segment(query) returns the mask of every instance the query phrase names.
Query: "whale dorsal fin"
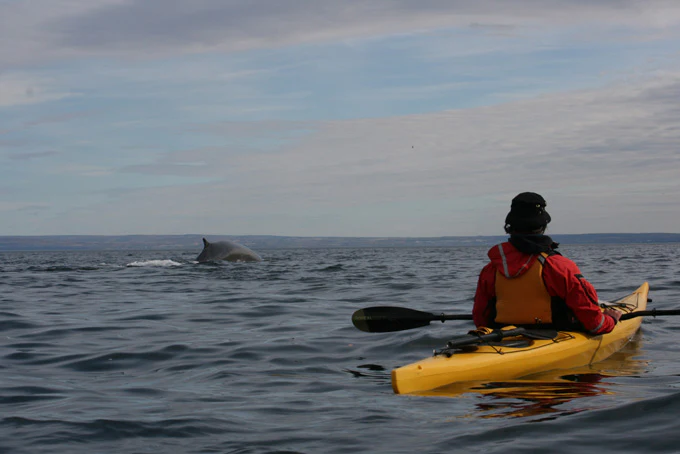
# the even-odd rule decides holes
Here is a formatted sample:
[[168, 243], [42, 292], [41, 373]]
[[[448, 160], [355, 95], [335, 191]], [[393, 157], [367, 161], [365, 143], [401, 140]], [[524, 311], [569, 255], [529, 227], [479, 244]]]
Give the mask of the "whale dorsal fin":
[[203, 244], [204, 242], [204, 247], [208, 247], [209, 243], [205, 238], [202, 238]]

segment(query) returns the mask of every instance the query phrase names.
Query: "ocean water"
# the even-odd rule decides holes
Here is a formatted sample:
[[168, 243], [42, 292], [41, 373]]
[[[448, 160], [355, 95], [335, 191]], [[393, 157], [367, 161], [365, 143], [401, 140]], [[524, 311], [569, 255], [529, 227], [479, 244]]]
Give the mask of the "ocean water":
[[[641, 330], [623, 350], [602, 363], [538, 380], [510, 382], [438, 397], [395, 395], [390, 386], [390, 369], [428, 356], [451, 336], [469, 331], [472, 322], [450, 321], [408, 331], [380, 334], [359, 332], [350, 321], [353, 311], [369, 306], [394, 305], [434, 312], [469, 313], [478, 272], [486, 261], [486, 247], [420, 249], [308, 249], [259, 251], [264, 262], [195, 264], [196, 251], [0, 252], [0, 453], [439, 453], [443, 452], [638, 453], [680, 452], [680, 317], [644, 318]], [[564, 246], [561, 252], [574, 259], [605, 301], [624, 296], [646, 280], [651, 284], [649, 308], [680, 308], [680, 244]]]

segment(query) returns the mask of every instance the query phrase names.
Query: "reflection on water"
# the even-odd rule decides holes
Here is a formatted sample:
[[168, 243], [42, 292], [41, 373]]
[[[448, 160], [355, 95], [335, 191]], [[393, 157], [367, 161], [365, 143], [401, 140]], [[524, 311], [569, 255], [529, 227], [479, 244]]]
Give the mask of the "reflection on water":
[[389, 372], [383, 366], [376, 364], [363, 364], [356, 367], [363, 370], [363, 371], [348, 369], [343, 369], [343, 371], [347, 372], [358, 378], [363, 378], [368, 379], [375, 382], [388, 384], [389, 385], [391, 377]]
[[494, 401], [476, 404], [476, 408], [486, 413], [478, 416], [484, 418], [507, 417], [523, 417], [550, 414], [556, 413], [552, 418], [545, 418], [541, 420], [552, 419], [559, 415], [573, 414], [585, 410], [585, 408], [574, 408], [564, 411], [555, 407], [578, 398], [595, 396], [603, 394], [612, 394], [606, 387], [597, 385], [608, 376], [596, 373], [585, 373], [557, 377], [552, 381], [536, 381], [532, 380], [522, 381], [489, 383], [473, 390], [491, 397]]
[[641, 354], [642, 335], [638, 332], [624, 348], [605, 360], [595, 364], [578, 368], [541, 373], [519, 379], [500, 382], [478, 382], [456, 383], [433, 390], [416, 393], [423, 396], [458, 397], [463, 396], [479, 400], [475, 406], [480, 412], [470, 416], [485, 418], [512, 417], [526, 417], [547, 415], [539, 420], [554, 419], [559, 416], [572, 414], [590, 409], [586, 406], [561, 409], [556, 407], [580, 398], [615, 394], [614, 387], [606, 380], [615, 377], [635, 376], [643, 373], [647, 366], [647, 362], [635, 358]]

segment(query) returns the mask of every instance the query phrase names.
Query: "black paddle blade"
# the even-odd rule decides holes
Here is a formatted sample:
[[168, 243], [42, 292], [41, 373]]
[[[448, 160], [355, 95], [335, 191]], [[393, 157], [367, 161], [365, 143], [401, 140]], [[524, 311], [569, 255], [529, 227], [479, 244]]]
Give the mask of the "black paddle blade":
[[358, 329], [367, 332], [375, 333], [401, 331], [426, 326], [437, 317], [432, 314], [420, 311], [400, 307], [382, 306], [362, 309], [355, 311], [352, 317], [352, 323]]

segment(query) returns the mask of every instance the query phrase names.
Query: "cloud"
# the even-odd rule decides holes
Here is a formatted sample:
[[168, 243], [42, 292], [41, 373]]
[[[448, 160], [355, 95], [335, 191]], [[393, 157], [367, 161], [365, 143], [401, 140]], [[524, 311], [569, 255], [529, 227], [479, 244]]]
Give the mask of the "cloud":
[[0, 73], [0, 108], [20, 105], [35, 104], [63, 99], [73, 95], [55, 88], [55, 81], [42, 77], [27, 74], [17, 73]]
[[332, 0], [308, 0], [282, 1], [252, 0], [248, 2], [216, 0], [184, 1], [146, 0], [111, 5], [56, 24], [69, 45], [84, 48], [130, 48], [140, 41], [160, 48], [186, 46], [198, 49], [216, 48], [235, 50], [330, 40], [427, 30], [449, 27], [475, 27], [495, 31], [513, 29], [520, 24], [538, 24], [548, 17], [552, 23], [565, 24], [598, 21], [609, 24], [663, 28], [677, 25], [680, 21], [680, 6], [666, 1], [627, 1], [624, 6], [606, 0], [586, 2], [530, 0], [513, 1], [483, 0], [475, 2], [443, 0], [410, 1], [406, 0], [370, 0], [339, 2]]
[[8, 158], [12, 160], [19, 160], [23, 161], [28, 160], [32, 160], [38, 158], [42, 158], [52, 156], [59, 154], [55, 151], [44, 151], [40, 152], [27, 152], [8, 154]]
[[70, 175], [76, 177], [101, 177], [113, 174], [112, 170], [103, 166], [74, 163], [65, 163], [52, 167], [48, 172], [48, 174], [55, 175]]
[[[320, 122], [313, 126], [308, 122], [303, 127], [316, 130], [274, 154], [220, 154], [214, 150], [197, 153], [209, 166], [222, 156], [234, 168], [264, 170], [273, 175], [276, 169], [287, 169], [275, 178], [280, 182], [287, 180], [291, 191], [317, 184], [334, 186], [346, 178], [397, 181], [396, 185], [425, 187], [436, 188], [449, 185], [451, 176], [471, 184], [482, 175], [493, 175], [521, 159], [527, 162], [507, 176], [507, 181], [539, 170], [546, 173], [546, 181], [554, 178], [547, 173], [554, 167], [561, 169], [578, 169], [584, 182], [606, 170], [603, 159], [612, 158], [617, 166], [655, 165], [659, 171], [678, 157], [673, 145], [680, 136], [675, 124], [680, 108], [674, 101], [680, 93], [680, 79], [677, 75], [661, 80], [652, 80], [635, 90], [625, 85], [599, 91], [591, 90], [543, 97], [496, 106], [401, 117]], [[237, 125], [223, 125], [225, 134], [230, 134]], [[290, 122], [291, 132], [302, 126], [296, 122]], [[396, 186], [391, 186], [385, 193], [392, 194]], [[428, 184], [423, 185], [423, 175], [427, 175]], [[584, 160], [592, 165], [583, 168]], [[643, 149], [654, 154], [639, 153]]]
[[[44, 212], [50, 209], [49, 205], [40, 203], [7, 202], [1, 201], [0, 199], [0, 213], [4, 212], [11, 213], [15, 212], [18, 213], [28, 213], [28, 214]], [[2, 193], [1, 188], [0, 193]]]
[[663, 0], [629, 0], [625, 2], [556, 0], [481, 0], [473, 2], [458, 0], [370, 0], [354, 1], [318, 0], [199, 0], [193, 1], [169, 0], [32, 0], [0, 3], [0, 66], [22, 65], [58, 58], [93, 56], [113, 56], [135, 58], [151, 58], [178, 53], [229, 52], [323, 42], [339, 41], [399, 34], [418, 33], [452, 27], [482, 30], [492, 34], [534, 30], [538, 28], [571, 27], [595, 23], [605, 29], [626, 27], [638, 31], [638, 40], [672, 29], [680, 24], [680, 4]]
[[[9, 135], [13, 133], [21, 132], [29, 130], [32, 128], [46, 125], [55, 124], [66, 123], [74, 119], [87, 117], [92, 115], [93, 111], [81, 111], [79, 112], [63, 112], [53, 115], [44, 115], [29, 121], [19, 121], [12, 117], [15, 122], [5, 129], [0, 129], [0, 135]], [[26, 146], [35, 143], [35, 137], [32, 140], [6, 141], [9, 146]], [[18, 120], [22, 120], [20, 116]], [[9, 114], [7, 118], [11, 117]]]
[[[305, 128], [307, 133], [264, 153], [240, 153], [218, 147], [170, 153], [146, 167], [128, 168], [124, 171], [210, 177], [200, 184], [134, 190], [115, 195], [102, 207], [91, 205], [90, 222], [106, 221], [112, 230], [121, 223], [112, 213], [145, 213], [125, 220], [126, 230], [152, 234], [162, 225], [178, 234], [184, 232], [322, 235], [410, 235], [497, 234], [511, 198], [526, 189], [540, 192], [548, 199], [555, 230], [569, 233], [620, 231], [676, 231], [679, 220], [676, 207], [680, 202], [680, 183], [676, 177], [680, 164], [677, 96], [680, 92], [680, 74], [640, 82], [636, 87], [623, 85], [600, 89], [551, 95], [494, 106], [399, 117], [303, 123], [275, 123], [281, 136]], [[222, 131], [227, 136], [245, 125], [226, 123], [213, 126], [212, 132]], [[243, 129], [258, 130], [257, 121]], [[653, 227], [645, 214], [654, 217]]]

